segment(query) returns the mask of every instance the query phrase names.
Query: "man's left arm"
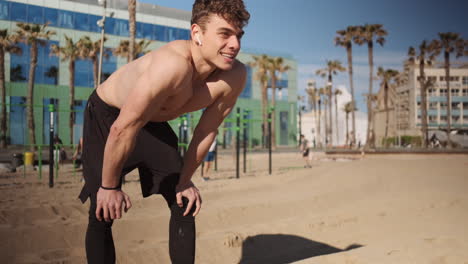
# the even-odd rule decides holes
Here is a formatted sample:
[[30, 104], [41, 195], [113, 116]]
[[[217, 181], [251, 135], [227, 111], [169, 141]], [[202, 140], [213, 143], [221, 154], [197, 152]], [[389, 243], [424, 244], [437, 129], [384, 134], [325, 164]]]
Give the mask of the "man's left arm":
[[[182, 203], [182, 196], [188, 197], [189, 201], [186, 211], [184, 215], [188, 213], [195, 202], [197, 207], [194, 216], [200, 211], [201, 201], [195, 197], [191, 200], [192, 193], [189, 189], [196, 189], [191, 181], [191, 177], [203, 160], [216, 137], [218, 128], [231, 111], [235, 104], [238, 97], [244, 88], [246, 79], [246, 73], [245, 66], [239, 63], [233, 74], [230, 74], [225, 81], [220, 81], [225, 92], [218, 97], [215, 102], [206, 108], [201, 117], [194, 131], [193, 136], [188, 149], [184, 157], [184, 165], [182, 170], [177, 188], [177, 202], [181, 207]], [[183, 191], [187, 191], [185, 196]]]

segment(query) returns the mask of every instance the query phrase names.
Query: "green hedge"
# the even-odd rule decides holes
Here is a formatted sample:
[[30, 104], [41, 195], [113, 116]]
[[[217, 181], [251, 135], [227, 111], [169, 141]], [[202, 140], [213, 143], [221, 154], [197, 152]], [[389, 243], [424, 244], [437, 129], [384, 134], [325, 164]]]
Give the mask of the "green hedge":
[[[400, 137], [402, 146], [406, 146], [410, 143], [412, 147], [421, 147], [422, 145], [422, 137], [420, 136], [414, 136], [404, 135]], [[398, 143], [398, 138], [396, 137], [390, 137], [386, 139], [382, 139], [382, 143], [384, 147], [396, 146]]]

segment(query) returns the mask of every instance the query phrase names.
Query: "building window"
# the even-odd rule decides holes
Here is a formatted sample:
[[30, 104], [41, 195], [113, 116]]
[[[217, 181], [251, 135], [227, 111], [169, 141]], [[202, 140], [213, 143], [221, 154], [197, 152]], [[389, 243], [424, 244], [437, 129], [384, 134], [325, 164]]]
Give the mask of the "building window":
[[[94, 32], [101, 32], [101, 28], [97, 25], [97, 21], [101, 19], [102, 17], [94, 15], [90, 15], [88, 16], [89, 26], [89, 31]], [[106, 20], [107, 22], [107, 19]]]
[[437, 116], [429, 116], [429, 122], [436, 122], [437, 120]]
[[73, 29], [74, 27], [74, 12], [62, 10], [58, 10], [58, 26], [60, 27]]
[[468, 96], [468, 89], [462, 89], [462, 96]]
[[463, 76], [462, 83], [464, 85], [468, 85], [468, 76]]
[[429, 105], [429, 109], [432, 110], [437, 110], [438, 103], [436, 102], [430, 102]]
[[129, 25], [127, 20], [117, 19], [115, 19], [114, 31], [116, 35], [123, 36], [129, 37]]
[[44, 8], [44, 19], [46, 23], [49, 23], [49, 26], [58, 26], [58, 10], [56, 9], [48, 8]]
[[440, 109], [447, 109], [447, 103], [445, 102], [440, 102]]
[[447, 94], [448, 89], [440, 89], [440, 96], [446, 96]]
[[0, 4], [0, 19], [7, 20], [9, 19], [9, 3], [7, 2], [1, 1]]
[[11, 20], [17, 21], [20, 22], [27, 22], [27, 5], [25, 4], [20, 3], [10, 2], [10, 8]]
[[32, 5], [28, 5], [28, 23], [43, 24], [44, 22], [44, 8], [39, 6]]
[[154, 30], [153, 35], [154, 35], [153, 39], [155, 40], [162, 41], [166, 42], [167, 41], [166, 32], [167, 27], [162, 26], [158, 25], [157, 24], [154, 28]]
[[250, 66], [246, 66], [247, 73], [247, 77], [246, 84], [244, 89], [240, 95], [241, 98], [251, 98], [252, 96], [252, 69]]
[[463, 109], [467, 109], [468, 111], [468, 102], [463, 102]]
[[153, 39], [153, 30], [154, 26], [152, 24], [144, 23], [137, 22], [137, 37], [140, 38]]
[[78, 30], [89, 31], [90, 29], [89, 17], [88, 14], [80, 13], [75, 13], [74, 22], [74, 28]]
[[459, 89], [451, 89], [451, 95], [454, 96], [458, 96], [458, 95], [460, 91]]

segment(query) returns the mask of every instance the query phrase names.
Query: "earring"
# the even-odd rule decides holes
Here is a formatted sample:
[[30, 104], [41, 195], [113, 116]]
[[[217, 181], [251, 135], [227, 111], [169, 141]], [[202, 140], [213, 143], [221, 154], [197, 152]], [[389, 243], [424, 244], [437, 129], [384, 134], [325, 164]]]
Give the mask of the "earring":
[[202, 43], [200, 39], [198, 33], [196, 36], [198, 43], [199, 47], [200, 45], [201, 47]]

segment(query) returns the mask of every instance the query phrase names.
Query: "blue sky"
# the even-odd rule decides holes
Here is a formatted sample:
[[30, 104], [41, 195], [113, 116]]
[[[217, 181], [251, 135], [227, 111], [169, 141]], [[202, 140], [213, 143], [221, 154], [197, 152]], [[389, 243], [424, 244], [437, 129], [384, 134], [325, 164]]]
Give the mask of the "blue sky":
[[[245, 34], [242, 44], [243, 48], [269, 53], [288, 54], [298, 61], [298, 88], [301, 94], [305, 88], [307, 78], [315, 78], [320, 87], [323, 83], [322, 78], [315, 75], [315, 70], [324, 67], [326, 59], [339, 59], [346, 68], [347, 63], [346, 54], [344, 48], [334, 46], [333, 40], [337, 30], [344, 29], [349, 25], [361, 25], [367, 23], [382, 23], [389, 34], [384, 47], [376, 46], [374, 50], [374, 73], [379, 65], [388, 68], [401, 69], [402, 62], [406, 57], [408, 46], [418, 46], [423, 39], [430, 40], [437, 38], [437, 32], [456, 32], [461, 34], [463, 38], [468, 38], [468, 0], [411, 0], [407, 1], [399, 0], [388, 1], [376, 0], [288, 0], [244, 0], [251, 17], [249, 24], [245, 29]], [[354, 81], [359, 110], [366, 111], [362, 95], [367, 92], [369, 71], [366, 46], [361, 47], [355, 46], [353, 50]], [[138, 0], [144, 2], [191, 11], [193, 0]], [[347, 73], [341, 73], [334, 78], [334, 84], [348, 87], [349, 81]], [[378, 83], [374, 82], [374, 91], [378, 90]]]

